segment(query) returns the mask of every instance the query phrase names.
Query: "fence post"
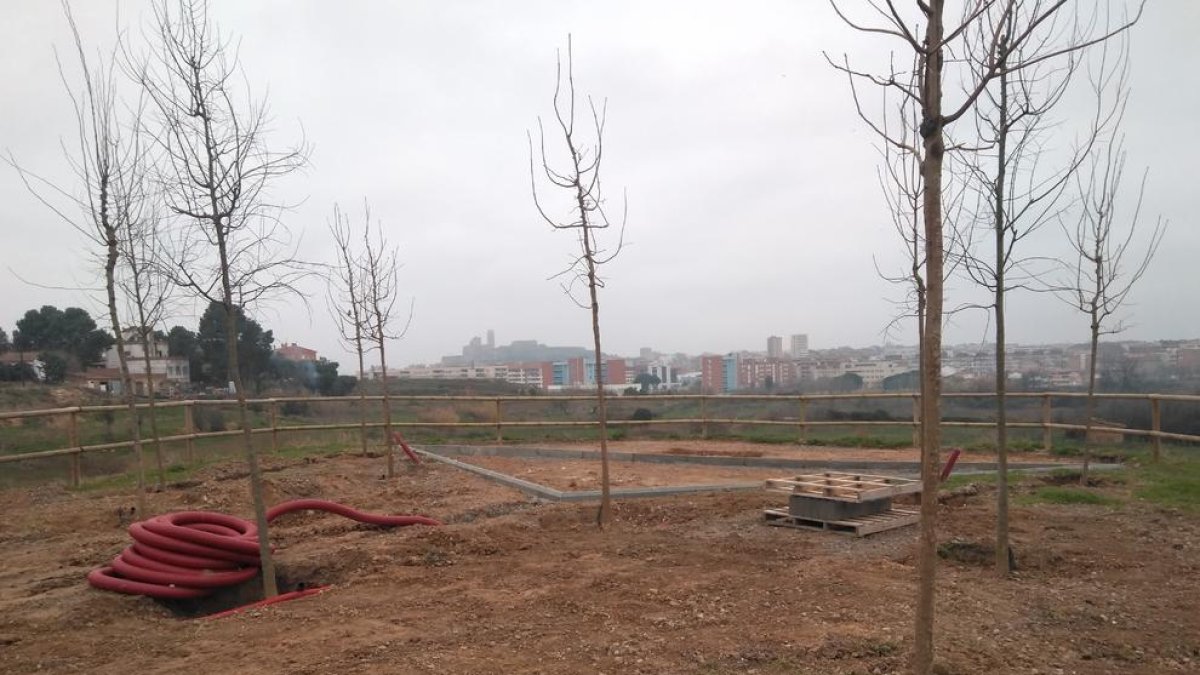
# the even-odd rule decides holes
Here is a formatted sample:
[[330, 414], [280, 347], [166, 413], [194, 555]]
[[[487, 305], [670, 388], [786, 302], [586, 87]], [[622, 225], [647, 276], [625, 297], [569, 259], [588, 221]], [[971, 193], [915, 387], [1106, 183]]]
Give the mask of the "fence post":
[[496, 442], [503, 443], [502, 430], [501, 399], [496, 398], [494, 402], [494, 416], [495, 420]]
[[798, 442], [801, 444], [807, 444], [807, 409], [808, 403], [807, 399], [802, 397], [799, 403], [799, 437]]
[[78, 425], [78, 410], [76, 409], [69, 414], [69, 425], [68, 429], [69, 439], [69, 446], [76, 450], [70, 457], [69, 480], [71, 487], [79, 487], [81, 483], [81, 452], [80, 448], [81, 444]]
[[912, 444], [914, 448], [918, 448], [922, 447], [921, 421], [921, 402], [919, 394], [914, 394], [912, 398]]
[[1151, 396], [1152, 429], [1153, 433], [1152, 440], [1152, 458], [1155, 463], [1160, 462], [1161, 446], [1161, 439], [1160, 435], [1161, 429], [1161, 399]]
[[195, 432], [195, 428], [193, 406], [193, 402], [189, 401], [184, 404], [184, 433], [187, 437], [185, 443], [185, 462], [190, 466], [194, 461], [194, 439], [192, 436]]
[[1053, 430], [1050, 426], [1052, 419], [1051, 398], [1049, 394], [1043, 394], [1042, 401], [1042, 441], [1043, 451], [1050, 452], [1053, 450]]
[[271, 442], [272, 452], [277, 454], [279, 450], [278, 435], [278, 403], [275, 399], [271, 399], [269, 411], [269, 415], [271, 430]]
[[708, 417], [707, 410], [707, 397], [702, 394], [700, 399], [701, 407], [702, 438], [706, 441], [709, 437]]

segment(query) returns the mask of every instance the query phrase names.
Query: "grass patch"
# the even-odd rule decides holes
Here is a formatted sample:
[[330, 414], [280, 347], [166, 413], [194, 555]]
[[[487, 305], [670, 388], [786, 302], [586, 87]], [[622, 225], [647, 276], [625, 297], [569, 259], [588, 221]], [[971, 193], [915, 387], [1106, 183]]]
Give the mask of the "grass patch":
[[1116, 506], [1122, 503], [1120, 499], [1093, 491], [1081, 488], [1073, 487], [1047, 486], [1036, 490], [1030, 494], [1017, 497], [1018, 504], [1036, 504], [1041, 503], [1067, 505], [1085, 505]]
[[1158, 464], [1143, 465], [1133, 473], [1136, 484], [1134, 495], [1143, 500], [1164, 506], [1200, 511], [1200, 458], [1190, 457], [1177, 459], [1165, 460]]

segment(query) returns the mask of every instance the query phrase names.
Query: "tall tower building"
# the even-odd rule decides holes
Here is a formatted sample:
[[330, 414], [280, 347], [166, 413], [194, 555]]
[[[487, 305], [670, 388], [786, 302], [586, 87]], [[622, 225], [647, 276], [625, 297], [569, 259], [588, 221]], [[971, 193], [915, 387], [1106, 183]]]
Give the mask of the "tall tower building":
[[490, 350], [495, 348], [495, 334], [493, 329], [488, 329], [486, 334], [487, 340], [487, 346]]
[[794, 358], [799, 358], [807, 356], [809, 351], [807, 334], [793, 334], [791, 337], [791, 356]]
[[767, 350], [768, 358], [779, 359], [783, 357], [783, 341], [781, 336], [769, 336], [767, 342]]

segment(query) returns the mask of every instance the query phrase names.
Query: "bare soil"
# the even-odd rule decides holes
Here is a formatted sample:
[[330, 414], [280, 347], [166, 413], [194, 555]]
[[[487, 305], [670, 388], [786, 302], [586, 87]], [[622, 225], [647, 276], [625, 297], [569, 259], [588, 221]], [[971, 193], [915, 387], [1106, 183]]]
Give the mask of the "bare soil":
[[[447, 521], [443, 528], [378, 529], [319, 513], [283, 517], [271, 530], [282, 577], [334, 586], [317, 596], [214, 621], [181, 618], [156, 601], [90, 589], [83, 575], [118, 552], [128, 541], [115, 512], [134, 501], [128, 491], [72, 493], [56, 486], [0, 492], [0, 548], [0, 672], [159, 673], [906, 673], [914, 596], [916, 527], [860, 538], [763, 526], [760, 509], [780, 504], [778, 494], [739, 493], [618, 502], [612, 527], [597, 531], [594, 505], [534, 504], [517, 492], [441, 464], [405, 465], [393, 481], [381, 480], [382, 460], [344, 456], [316, 461], [266, 460], [271, 503], [294, 497], [327, 497], [369, 510], [426, 513]], [[1019, 571], [1010, 581], [995, 580], [985, 554], [944, 558], [938, 569], [938, 659], [942, 673], [1193, 673], [1200, 669], [1200, 516], [1130, 501], [1124, 507], [1020, 505], [1011, 511]], [[229, 463], [151, 497], [155, 510], [212, 509], [247, 516], [250, 509], [242, 466]], [[939, 530], [942, 541], [987, 546], [992, 532], [994, 493], [986, 490], [941, 508]], [[1127, 488], [1114, 484], [1096, 489], [1119, 496]]]
[[[784, 478], [795, 472], [788, 469], [772, 468], [751, 468], [677, 464], [657, 464], [610, 461], [610, 482], [613, 487], [651, 487], [677, 485], [707, 484], [763, 481], [769, 478]], [[593, 460], [566, 460], [543, 458], [515, 458], [492, 456], [468, 456], [454, 459], [504, 473], [560, 490], [600, 490], [600, 464]]]

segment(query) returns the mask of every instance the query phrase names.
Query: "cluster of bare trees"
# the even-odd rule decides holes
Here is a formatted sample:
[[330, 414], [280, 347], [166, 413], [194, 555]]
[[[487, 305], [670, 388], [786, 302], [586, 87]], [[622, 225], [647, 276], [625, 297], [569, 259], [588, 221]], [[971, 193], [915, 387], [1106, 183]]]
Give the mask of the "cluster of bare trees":
[[[1081, 8], [1065, 0], [970, 0], [952, 16], [943, 0], [917, 0], [910, 4], [869, 1], [860, 11], [831, 0], [835, 12], [853, 29], [893, 39], [908, 56], [900, 60], [912, 67], [897, 68], [895, 59], [881, 70], [855, 68], [848, 58], [829, 62], [848, 76], [857, 112], [878, 135], [885, 150], [883, 183], [893, 218], [907, 250], [912, 269], [898, 278], [911, 288], [921, 347], [922, 519], [918, 558], [918, 590], [913, 668], [916, 673], [932, 672], [937, 487], [940, 444], [941, 344], [947, 272], [957, 268], [990, 294], [996, 342], [998, 481], [996, 568], [1002, 576], [1011, 570], [1008, 528], [1005, 331], [1005, 293], [1022, 288], [1063, 292], [1090, 320], [1093, 350], [1105, 320], [1117, 310], [1133, 283], [1144, 272], [1163, 230], [1156, 228], [1143, 255], [1131, 253], [1140, 201], [1131, 219], [1117, 224], [1114, 205], [1123, 162], [1117, 134], [1127, 61], [1126, 32], [1139, 20], [1142, 6], [1115, 18], [1108, 8]], [[1085, 129], [1056, 166], [1048, 149], [1049, 128], [1062, 121], [1050, 118], [1081, 68], [1087, 70], [1097, 104]], [[1061, 224], [1079, 258], [1075, 261], [1049, 259], [1019, 250], [1022, 241], [1050, 224]], [[878, 114], [867, 114], [860, 102], [858, 84], [872, 85], [901, 99]], [[1109, 59], [1108, 41], [1120, 43], [1117, 59]], [[1060, 284], [1048, 281], [1061, 269], [1070, 269]], [[1074, 213], [1078, 219], [1074, 228], [1065, 226]], [[1094, 362], [1089, 391], [1094, 391]]]
[[[327, 306], [343, 340], [356, 353], [359, 383], [366, 381], [365, 356], [371, 351], [377, 351], [380, 374], [387, 478], [393, 478], [395, 471], [393, 445], [394, 439], [390, 393], [388, 379], [386, 341], [404, 337], [413, 317], [412, 302], [402, 326], [396, 308], [398, 293], [398, 249], [387, 241], [379, 222], [372, 231], [372, 216], [369, 204], [365, 201], [361, 237], [361, 248], [356, 248], [354, 230], [351, 220], [336, 204], [329, 228], [335, 243], [337, 259], [332, 268], [334, 274], [327, 298]], [[363, 455], [368, 453], [366, 429], [368, 414], [365, 388], [359, 384], [359, 409]]]
[[[305, 165], [308, 152], [303, 142], [279, 152], [267, 140], [267, 104], [252, 97], [243, 82], [235, 48], [213, 26], [204, 0], [162, 0], [156, 4], [144, 44], [135, 45], [126, 33], [118, 34], [110, 51], [90, 55], [66, 2], [62, 6], [73, 36], [80, 74], [73, 80], [60, 60], [60, 72], [74, 112], [77, 145], [68, 147], [67, 158], [75, 174], [75, 185], [59, 185], [25, 170], [10, 158], [33, 193], [91, 241], [104, 273], [104, 302], [116, 345], [137, 465], [139, 511], [146, 512], [146, 470], [141, 433], [143, 411], [136, 404], [137, 389], [131, 371], [129, 341], [140, 342], [151, 432], [158, 438], [151, 362], [155, 330], [162, 326], [176, 289], [224, 307], [230, 381], [237, 399], [267, 596], [276, 593], [259, 466], [238, 358], [238, 316], [249, 304], [297, 289], [295, 284], [311, 270], [297, 258], [281, 215], [286, 208], [267, 199], [270, 185]], [[159, 487], [164, 479], [162, 449], [155, 443]]]

